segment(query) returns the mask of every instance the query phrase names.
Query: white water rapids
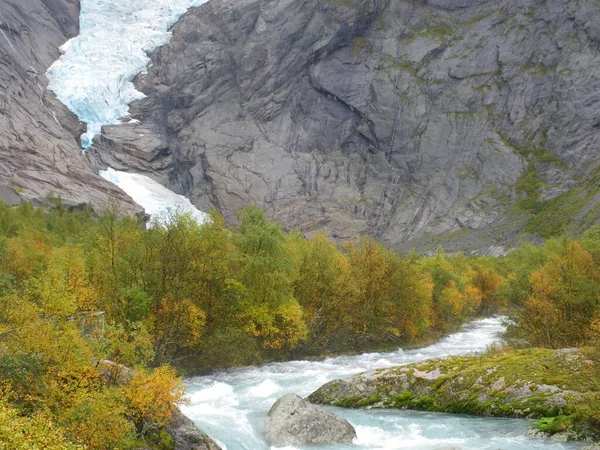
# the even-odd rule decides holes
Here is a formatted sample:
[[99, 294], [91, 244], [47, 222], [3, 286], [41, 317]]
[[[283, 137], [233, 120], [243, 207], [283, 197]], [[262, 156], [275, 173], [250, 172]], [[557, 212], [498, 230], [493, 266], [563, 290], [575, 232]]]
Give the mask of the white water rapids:
[[[332, 358], [321, 361], [295, 361], [227, 371], [186, 380], [190, 404], [181, 409], [206, 432], [230, 450], [264, 450], [269, 448], [263, 439], [262, 426], [268, 410], [279, 397], [289, 393], [306, 396], [328, 381], [338, 378], [345, 378], [367, 370], [405, 364], [441, 356], [471, 354], [482, 351], [498, 339], [498, 333], [504, 329], [501, 318], [490, 318], [473, 322], [457, 333], [450, 335], [433, 345], [417, 350], [399, 350], [387, 353], [373, 353]], [[482, 418], [448, 414], [391, 410], [331, 408], [334, 412], [346, 418], [356, 427], [357, 437], [353, 446], [343, 445], [320, 447], [324, 450], [392, 450], [397, 449], [430, 450], [453, 447], [466, 450], [488, 450], [565, 449], [578, 448], [580, 444], [568, 444], [524, 437], [532, 422], [520, 419]]]
[[[117, 123], [127, 116], [129, 102], [144, 96], [136, 91], [131, 81], [148, 63], [147, 53], [166, 42], [170, 36], [168, 29], [187, 8], [200, 5], [208, 0], [81, 0], [81, 33], [62, 47], [63, 55], [48, 71], [51, 90], [89, 127], [81, 142], [86, 148], [103, 125]], [[408, 363], [439, 356], [467, 354], [483, 350], [496, 339], [496, 335], [502, 328], [501, 320], [496, 318], [477, 321], [434, 345], [418, 350], [366, 354], [350, 357], [339, 357], [316, 362], [296, 361], [228, 371], [186, 380], [191, 404], [183, 409], [202, 429], [222, 443], [227, 450], [263, 450], [268, 448], [262, 437], [262, 424], [267, 412], [276, 399], [287, 393], [306, 395], [331, 379], [347, 377], [369, 369]], [[452, 415], [386, 410], [335, 410], [356, 426], [358, 436], [354, 446], [334, 446], [326, 450], [356, 449], [431, 449], [455, 447], [467, 450], [560, 449], [577, 448], [580, 444], [565, 444], [526, 438], [525, 433], [531, 422], [522, 420], [479, 418]], [[159, 214], [167, 207], [177, 204], [202, 220], [202, 215], [186, 199], [171, 192], [144, 176], [108, 170], [103, 176], [121, 187], [151, 214]]]

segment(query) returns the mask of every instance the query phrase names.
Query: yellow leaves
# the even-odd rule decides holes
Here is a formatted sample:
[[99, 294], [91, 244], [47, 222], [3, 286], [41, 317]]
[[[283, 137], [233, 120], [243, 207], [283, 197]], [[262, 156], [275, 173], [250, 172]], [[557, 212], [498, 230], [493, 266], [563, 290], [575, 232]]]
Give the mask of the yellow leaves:
[[63, 273], [55, 267], [49, 267], [38, 277], [28, 280], [26, 293], [27, 297], [40, 306], [43, 313], [49, 317], [55, 317], [66, 318], [73, 315], [77, 309], [77, 303], [75, 298], [66, 290], [67, 284]]
[[463, 296], [465, 308], [470, 313], [474, 313], [478, 310], [481, 303], [482, 298], [482, 294], [480, 290], [476, 287], [471, 285], [467, 285], [464, 290]]
[[152, 425], [168, 423], [177, 407], [184, 402], [185, 389], [180, 378], [176, 377], [173, 369], [164, 365], [148, 374], [138, 371], [129, 385], [122, 388], [123, 394], [128, 406], [128, 412], [139, 425], [143, 423]]
[[247, 311], [239, 316], [240, 322], [244, 323], [244, 331], [253, 336], [259, 339], [263, 348], [269, 350], [280, 350], [284, 348], [292, 349], [300, 342], [306, 339], [307, 335], [306, 326], [304, 322], [302, 309], [296, 300], [292, 299], [278, 306], [274, 311], [267, 305], [262, 305], [258, 308], [254, 307], [250, 307]]
[[68, 440], [62, 430], [57, 427], [53, 421], [52, 417], [46, 413], [37, 413], [30, 417], [20, 417], [15, 409], [0, 400], [0, 448], [14, 450], [85, 450], [85, 447], [73, 443]]
[[107, 359], [132, 368], [150, 363], [154, 357], [154, 350], [153, 348], [154, 338], [142, 323], [138, 323], [129, 325], [128, 329], [121, 325], [107, 325], [102, 336], [98, 337], [94, 342], [97, 348], [97, 356], [101, 355]]
[[265, 342], [265, 348], [270, 349], [294, 348], [300, 342], [306, 339], [307, 335], [307, 330], [303, 320], [303, 313], [301, 307], [294, 299], [279, 306], [275, 314], [274, 340]]
[[107, 389], [102, 391], [93, 392], [80, 398], [75, 405], [64, 413], [64, 421], [69, 432], [79, 442], [91, 450], [114, 450], [127, 438], [133, 435], [134, 431], [133, 424], [126, 419], [126, 407], [118, 396], [119, 391]]
[[78, 250], [74, 248], [62, 248], [54, 251], [51, 257], [49, 266], [38, 275], [30, 278], [26, 281], [25, 295], [27, 299], [40, 306], [42, 312], [45, 316], [66, 318], [73, 315], [78, 310], [90, 311], [96, 302], [96, 294], [88, 281], [83, 258]]
[[157, 358], [161, 361], [168, 361], [179, 355], [181, 351], [195, 348], [201, 341], [202, 336], [206, 320], [206, 315], [202, 309], [195, 305], [192, 301], [185, 299], [179, 301], [163, 298], [156, 306], [153, 313], [150, 318], [151, 324], [150, 330], [155, 340], [155, 349]]
[[19, 235], [8, 239], [6, 244], [7, 256], [2, 259], [3, 263], [1, 268], [3, 272], [9, 273], [18, 278], [24, 278], [33, 274], [38, 270], [42, 268], [47, 259], [50, 249], [47, 243], [48, 239], [43, 232], [32, 227], [27, 227], [19, 231]]
[[504, 278], [492, 269], [480, 266], [477, 266], [471, 278], [472, 285], [478, 289], [481, 294], [481, 310], [484, 312], [489, 312], [503, 305], [502, 299], [497, 294], [504, 282]]
[[97, 369], [90, 366], [84, 366], [71, 369], [67, 368], [58, 371], [56, 375], [57, 384], [61, 387], [61, 392], [68, 395], [69, 394], [83, 392], [88, 392], [100, 389], [100, 375]]
[[595, 347], [600, 348], [600, 311], [596, 311], [590, 323], [588, 330], [588, 334], [587, 339], [590, 344]]
[[535, 346], [555, 348], [556, 344], [562, 339], [562, 334], [560, 326], [561, 319], [560, 318], [561, 314], [555, 304], [543, 298], [533, 296], [524, 302], [518, 316], [518, 323], [525, 333], [529, 342]]
[[441, 292], [446, 302], [451, 306], [453, 315], [456, 317], [458, 317], [463, 313], [464, 307], [463, 297], [461, 293], [458, 289], [456, 284], [453, 280], [448, 283], [448, 286]]
[[542, 267], [529, 275], [531, 294], [523, 306], [518, 317], [518, 328], [533, 345], [555, 347], [581, 344], [582, 330], [593, 326], [593, 315], [598, 306], [599, 277], [591, 255], [577, 242], [564, 241], [558, 252], [550, 256]]

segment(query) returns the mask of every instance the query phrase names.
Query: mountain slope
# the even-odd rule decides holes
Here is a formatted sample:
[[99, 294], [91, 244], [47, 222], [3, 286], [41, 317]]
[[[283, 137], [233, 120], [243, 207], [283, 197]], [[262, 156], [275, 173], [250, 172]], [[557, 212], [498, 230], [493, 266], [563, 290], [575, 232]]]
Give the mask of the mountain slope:
[[124, 211], [136, 212], [140, 209], [120, 190], [100, 177], [92, 168], [88, 156], [83, 154], [77, 143], [78, 136], [81, 131], [79, 121], [46, 89], [47, 81], [44, 72], [59, 56], [58, 47], [78, 32], [79, 0], [1, 0], [0, 5], [0, 198], [10, 204], [16, 204], [24, 200], [40, 203], [50, 193], [61, 196], [66, 206], [78, 206], [88, 204], [98, 210], [108, 207], [111, 198], [120, 202]]
[[550, 236], [569, 228], [573, 232], [599, 220], [598, 146], [600, 130], [600, 3], [594, 0], [431, 0], [427, 1], [341, 0], [215, 0], [186, 14], [174, 28], [172, 41], [153, 53], [147, 75], [138, 77], [137, 86], [149, 97], [134, 104], [131, 110], [141, 123], [106, 127], [95, 149], [104, 165], [147, 172], [188, 197], [203, 210], [214, 205], [232, 221], [236, 210], [252, 202], [262, 206], [275, 219], [308, 232], [322, 228], [341, 240], [365, 232], [396, 248], [433, 248], [440, 243], [451, 249], [496, 251], [495, 246], [511, 246], [520, 240]]

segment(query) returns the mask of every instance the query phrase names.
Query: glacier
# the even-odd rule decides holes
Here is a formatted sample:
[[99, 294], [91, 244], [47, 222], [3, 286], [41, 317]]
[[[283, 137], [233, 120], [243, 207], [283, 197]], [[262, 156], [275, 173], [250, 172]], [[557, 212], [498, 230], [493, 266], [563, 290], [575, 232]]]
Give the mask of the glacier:
[[199, 223], [203, 223], [208, 218], [208, 214], [201, 212], [185, 197], [177, 194], [171, 191], [152, 179], [144, 175], [119, 171], [109, 168], [108, 170], [99, 172], [102, 177], [121, 188], [125, 192], [138, 204], [144, 208], [146, 213], [150, 215], [151, 219], [149, 226], [153, 223], [163, 223], [169, 219], [173, 213], [180, 214], [187, 213]]
[[132, 101], [143, 98], [143, 94], [135, 89], [132, 80], [138, 74], [144, 71], [149, 61], [149, 53], [169, 40], [171, 27], [188, 8], [200, 6], [209, 0], [81, 0], [80, 35], [66, 42], [61, 48], [61, 56], [48, 70], [49, 87], [65, 105], [87, 125], [87, 131], [82, 137], [81, 143], [83, 148], [89, 148], [95, 135], [99, 134], [102, 126], [117, 123], [128, 116], [129, 105]]
[[[48, 70], [49, 89], [88, 127], [81, 140], [81, 145], [84, 149], [89, 147], [103, 125], [115, 124], [128, 118], [129, 105], [132, 101], [143, 98], [144, 94], [136, 90], [132, 81], [134, 77], [146, 69], [151, 51], [168, 41], [171, 34], [169, 29], [189, 8], [200, 6], [209, 0], [81, 0], [80, 25], [80, 34], [67, 42], [60, 48], [62, 55]], [[110, 169], [100, 172], [101, 176], [121, 188], [150, 215], [153, 222], [167, 220], [172, 212], [189, 214], [201, 224], [208, 216], [194, 207], [188, 199], [169, 190], [150, 178], [140, 174], [121, 172]]]

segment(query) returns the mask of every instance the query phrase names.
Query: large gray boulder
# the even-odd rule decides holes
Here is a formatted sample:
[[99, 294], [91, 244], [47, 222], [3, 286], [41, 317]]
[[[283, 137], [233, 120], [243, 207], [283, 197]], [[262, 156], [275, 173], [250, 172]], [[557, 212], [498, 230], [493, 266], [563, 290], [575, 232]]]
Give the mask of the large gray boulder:
[[291, 394], [283, 397], [276, 401], [269, 412], [265, 426], [265, 436], [270, 445], [279, 446], [302, 445], [324, 445], [340, 443], [351, 443], [356, 436], [353, 426], [347, 421], [320, 407], [316, 406], [296, 395]]
[[174, 440], [174, 450], [221, 450], [221, 447], [195, 425], [194, 422], [178, 410], [176, 410], [169, 425], [167, 426], [167, 430]]

